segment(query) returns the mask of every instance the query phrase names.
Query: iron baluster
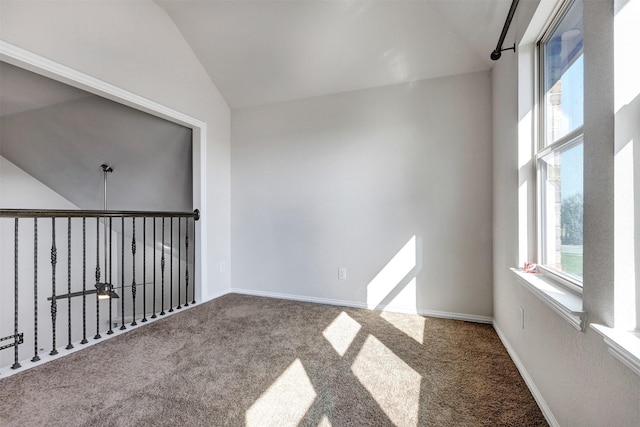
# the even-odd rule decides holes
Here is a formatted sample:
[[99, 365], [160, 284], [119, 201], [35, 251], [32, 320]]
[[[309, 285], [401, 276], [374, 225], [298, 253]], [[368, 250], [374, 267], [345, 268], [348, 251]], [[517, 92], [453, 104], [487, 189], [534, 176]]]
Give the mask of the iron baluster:
[[125, 330], [126, 328], [124, 317], [124, 313], [125, 305], [124, 301], [125, 297], [124, 292], [124, 243], [125, 228], [124, 215], [121, 219], [122, 230], [121, 231], [121, 323], [120, 330]]
[[135, 326], [137, 325], [135, 313], [136, 295], [136, 282], [135, 259], [136, 251], [135, 228], [135, 216], [132, 219], [132, 241], [131, 245], [132, 257], [132, 277], [133, 275], [131, 291], [132, 289], [132, 312], [133, 320], [130, 326]]
[[188, 299], [189, 275], [188, 263], [189, 257], [189, 237], [188, 217], [185, 222], [185, 229], [186, 227], [185, 236], [185, 256], [186, 260], [185, 267], [185, 302], [184, 306], [187, 307], [189, 306]]
[[52, 328], [52, 349], [49, 355], [54, 355], [58, 354], [56, 347], [56, 322], [57, 312], [56, 287], [56, 273], [57, 255], [57, 251], [55, 241], [55, 218], [52, 218], [52, 241], [51, 254], [52, 276], [52, 299], [51, 306]]
[[141, 322], [147, 322], [146, 313], [146, 217], [143, 217], [143, 317]]
[[153, 313], [151, 317], [152, 319], [156, 318], [156, 281], [156, 244], [156, 219], [154, 216], [153, 221], [153, 248], [154, 246], [153, 255]]
[[193, 266], [194, 264], [193, 271], [193, 288], [192, 295], [193, 297], [192, 304], [196, 304], [195, 295], [195, 287], [196, 265], [196, 227], [195, 222], [199, 217], [199, 211], [197, 210], [194, 212], [196, 213], [196, 217], [194, 219], [194, 226], [193, 247]]
[[38, 268], [38, 237], [37, 218], [34, 218], [34, 356], [31, 360], [32, 362], [36, 362], [40, 360], [38, 353], [38, 291], [37, 287], [38, 271], [37, 266]]
[[170, 218], [170, 307], [169, 312], [173, 312], [173, 256], [173, 218]]
[[86, 217], [82, 217], [82, 227], [83, 257], [83, 265], [82, 269], [83, 273], [82, 275], [83, 287], [83, 307], [82, 311], [83, 321], [83, 338], [80, 344], [86, 344], [88, 343], [86, 331]]
[[68, 230], [67, 234], [68, 254], [68, 266], [67, 270], [68, 276], [68, 296], [67, 298], [68, 302], [68, 343], [66, 347], [67, 351], [75, 347], [71, 344], [71, 280], [71, 217], [68, 217]]
[[165, 219], [163, 216], [162, 221], [162, 245], [161, 268], [161, 302], [162, 302], [161, 306], [162, 310], [161, 309], [160, 315], [165, 315], [164, 308], [164, 271], [165, 267], [164, 246], [164, 239], [165, 223]]
[[178, 271], [177, 276], [178, 282], [177, 286], [178, 294], [178, 304], [177, 309], [182, 309], [181, 302], [180, 278], [181, 256], [181, 246], [179, 242], [180, 242], [181, 229], [181, 218], [178, 218]]
[[18, 248], [19, 250], [18, 235], [19, 229], [18, 218], [15, 218], [14, 225], [15, 229], [14, 242], [14, 347], [14, 363], [11, 368], [16, 369], [20, 368], [18, 349], [18, 306], [19, 302], [18, 287], [19, 278], [18, 269]]
[[[99, 284], [101, 275], [100, 268], [99, 252], [100, 244], [99, 245], [100, 238], [100, 227], [99, 216], [96, 219], [96, 265], [95, 274], [96, 288]], [[94, 339], [101, 339], [99, 324], [100, 315], [99, 306], [99, 300], [97, 292], [96, 295], [96, 333]], [[106, 270], [105, 275], [106, 277]]]
[[[111, 287], [113, 283], [112, 276], [112, 237], [113, 233], [111, 232], [112, 228], [112, 219], [110, 216], [109, 221], [109, 225], [108, 252], [109, 256], [108, 257], [109, 261], [108, 266], [108, 277], [109, 289], [113, 289]], [[113, 298], [109, 297], [109, 328], [106, 334], [110, 335], [115, 332], [112, 330], [113, 324], [112, 316], [113, 312]], [[105, 253], [105, 279], [107, 272], [107, 256]], [[107, 238], [106, 235], [106, 228], [105, 231], [105, 242]], [[106, 220], [105, 223], [106, 226]]]

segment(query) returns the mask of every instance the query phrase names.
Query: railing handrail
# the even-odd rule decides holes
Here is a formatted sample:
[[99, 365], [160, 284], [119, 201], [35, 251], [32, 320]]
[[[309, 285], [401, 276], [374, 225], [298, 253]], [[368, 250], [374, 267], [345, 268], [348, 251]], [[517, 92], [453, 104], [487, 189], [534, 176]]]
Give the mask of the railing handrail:
[[199, 220], [200, 213], [198, 209], [191, 212], [165, 211], [132, 211], [102, 210], [62, 210], [40, 209], [0, 209], [0, 218], [42, 218], [59, 217], [63, 218], [76, 217], [87, 217], [85, 218], [97, 217], [101, 218], [108, 217], [155, 217], [159, 218], [180, 217], [193, 217], [196, 221]]
[[[107, 335], [113, 335], [113, 298], [119, 298], [120, 330], [126, 330], [125, 315], [128, 309], [131, 314], [131, 327], [147, 321], [147, 313], [152, 313], [152, 319], [196, 303], [196, 240], [198, 233], [195, 223], [201, 212], [98, 210], [14, 209], [0, 209], [0, 222], [13, 222], [13, 275], [6, 273], [7, 279], [13, 279], [13, 334], [0, 340], [14, 342], [0, 345], [0, 350], [13, 348], [14, 356], [13, 371], [21, 367], [19, 345], [33, 338], [33, 363], [40, 361], [42, 349], [38, 342], [38, 317], [42, 310], [38, 309], [39, 296], [43, 301], [43, 292], [50, 293], [50, 310], [51, 356], [59, 355], [57, 337], [62, 335], [58, 329], [58, 300], [66, 300], [67, 342], [66, 350], [74, 349], [73, 336], [79, 337], [79, 326], [83, 327], [81, 344], [87, 344], [87, 308], [92, 306], [95, 299], [95, 340], [102, 339], [100, 299], [108, 297], [108, 313], [101, 318], [109, 317]], [[27, 307], [24, 303], [20, 304], [18, 299], [33, 295], [33, 335], [27, 327], [27, 335], [19, 328], [29, 316], [20, 316], [19, 307]], [[43, 267], [47, 261], [38, 258], [43, 253], [42, 240], [48, 249], [50, 244], [50, 276], [45, 275], [38, 284], [38, 266]], [[154, 258], [150, 266], [153, 272], [153, 281], [147, 281], [147, 253], [150, 249]], [[136, 314], [137, 291], [142, 288], [142, 316]], [[73, 297], [82, 297], [82, 324], [79, 320], [79, 304], [72, 305]], [[153, 297], [149, 312], [147, 309], [147, 288], [150, 284]], [[113, 286], [119, 280], [111, 276], [114, 262], [120, 275], [119, 286]], [[137, 283], [136, 267], [142, 265], [142, 281]], [[62, 265], [66, 266], [66, 288], [57, 272], [64, 276]], [[1, 323], [9, 322], [8, 310], [2, 312]], [[39, 238], [38, 225], [44, 222], [43, 238]], [[86, 243], [95, 239], [94, 253]], [[9, 233], [9, 227], [3, 227], [3, 241]], [[95, 282], [87, 274], [95, 267]], [[101, 265], [101, 245], [104, 241], [103, 260]], [[24, 269], [33, 266], [33, 276]], [[130, 269], [131, 275], [125, 279], [125, 270]], [[21, 236], [26, 238], [26, 243], [18, 241]], [[34, 232], [24, 231], [24, 224]], [[113, 257], [114, 240], [117, 259]], [[157, 282], [156, 273], [159, 269], [160, 276]], [[80, 278], [83, 290], [79, 290]]]

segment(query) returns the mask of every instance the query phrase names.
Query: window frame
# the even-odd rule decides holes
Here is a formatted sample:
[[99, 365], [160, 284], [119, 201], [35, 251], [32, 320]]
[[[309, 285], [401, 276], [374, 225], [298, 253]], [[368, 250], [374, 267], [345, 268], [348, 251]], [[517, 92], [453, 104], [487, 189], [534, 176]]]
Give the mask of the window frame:
[[541, 159], [552, 153], [568, 149], [580, 139], [584, 145], [584, 123], [553, 141], [547, 141], [547, 113], [546, 109], [544, 59], [546, 43], [550, 40], [552, 35], [562, 22], [569, 10], [577, 0], [565, 0], [555, 12], [552, 18], [544, 28], [536, 44], [534, 83], [535, 103], [537, 105], [535, 117], [536, 123], [534, 135], [534, 152], [533, 159], [535, 171], [535, 181], [534, 210], [536, 218], [534, 235], [537, 264], [536, 271], [542, 274], [571, 292], [580, 296], [583, 294], [583, 281], [570, 276], [555, 268], [542, 264], [545, 245], [545, 220], [543, 212], [546, 188], [543, 181], [544, 175], [542, 168], [543, 163]]

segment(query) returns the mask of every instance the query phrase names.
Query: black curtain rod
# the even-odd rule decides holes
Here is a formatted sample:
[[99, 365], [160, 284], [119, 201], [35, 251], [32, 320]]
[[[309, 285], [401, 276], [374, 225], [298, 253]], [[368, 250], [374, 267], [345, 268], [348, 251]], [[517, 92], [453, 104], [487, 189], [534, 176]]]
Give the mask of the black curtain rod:
[[517, 7], [519, 0], [513, 0], [507, 17], [500, 36], [496, 49], [492, 52], [490, 56], [492, 60], [497, 61], [501, 56], [501, 52], [507, 50], [513, 50], [515, 53], [515, 42], [512, 47], [506, 48], [502, 48], [503, 44], [511, 23]]

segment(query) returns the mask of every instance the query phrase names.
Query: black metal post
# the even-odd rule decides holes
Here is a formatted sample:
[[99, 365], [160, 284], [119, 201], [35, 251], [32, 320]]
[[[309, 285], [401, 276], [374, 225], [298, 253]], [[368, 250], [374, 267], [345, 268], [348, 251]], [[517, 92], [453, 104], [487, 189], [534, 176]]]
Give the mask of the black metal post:
[[65, 349], [69, 350], [75, 347], [72, 344], [71, 318], [71, 262], [71, 217], [68, 217], [67, 244], [68, 243], [68, 264], [67, 268], [68, 282], [68, 296], [67, 300], [68, 304], [68, 343]]
[[156, 313], [157, 309], [156, 308], [156, 265], [157, 267], [156, 260], [156, 228], [157, 218], [154, 217], [153, 220], [153, 274], [153, 313], [151, 317], [153, 319], [157, 318]]
[[[96, 218], [96, 264], [95, 275], [96, 287], [100, 282], [101, 273], [100, 270], [99, 250], [100, 244], [100, 231], [99, 233], [100, 227], [99, 217]], [[98, 294], [96, 292], [96, 333], [93, 339], [101, 339], [99, 322], [100, 317], [99, 302]], [[106, 276], [106, 269], [105, 271], [105, 278]]]
[[147, 322], [146, 313], [146, 217], [143, 217], [143, 317], [141, 322]]
[[57, 312], [56, 287], [56, 273], [57, 255], [57, 251], [55, 243], [55, 218], [52, 218], [52, 241], [51, 254], [52, 276], [52, 296], [51, 307], [52, 329], [52, 349], [49, 355], [54, 355], [58, 354], [56, 347], [56, 322]]
[[131, 286], [132, 294], [132, 312], [133, 320], [130, 326], [137, 326], [135, 311], [136, 299], [136, 275], [135, 266], [136, 262], [135, 258], [136, 252], [135, 227], [135, 216], [132, 219], [132, 242], [131, 246], [132, 256], [132, 288]]
[[165, 223], [165, 219], [163, 216], [162, 221], [162, 244], [161, 267], [161, 298], [162, 302], [161, 306], [162, 310], [159, 315], [165, 315], [164, 308], [164, 271], [165, 267], [164, 246], [164, 239]]
[[[197, 220], [199, 216], [196, 216], [196, 218], [194, 218], [194, 222], [193, 251], [193, 289], [192, 293], [193, 299], [192, 304], [196, 303], [195, 297], [196, 271], [196, 233], [197, 235], [195, 221]], [[196, 210], [196, 214], [198, 215], [199, 214], [198, 210]]]
[[18, 323], [19, 291], [19, 261], [18, 263], [19, 239], [18, 235], [19, 229], [19, 223], [18, 218], [15, 218], [14, 225], [14, 297], [14, 363], [11, 368], [13, 369], [17, 369], [21, 367], [19, 360], [19, 352], [18, 348], [19, 340], [18, 341], [19, 333], [18, 331], [19, 327]]
[[121, 231], [121, 299], [121, 323], [120, 330], [125, 330], [126, 328], [124, 316], [125, 305], [124, 284], [124, 240], [125, 228], [124, 215], [121, 219], [122, 230]]
[[38, 289], [37, 285], [38, 279], [38, 235], [37, 218], [34, 218], [34, 356], [31, 360], [32, 362], [36, 362], [40, 360], [38, 353]]
[[181, 219], [183, 218], [178, 218], [178, 271], [177, 276], [178, 284], [177, 282], [178, 298], [178, 304], [177, 309], [181, 309], [182, 308], [181, 303], [181, 292], [180, 285], [181, 279], [180, 275], [181, 259], [181, 247], [180, 243], [181, 229]]
[[185, 267], [185, 302], [184, 306], [187, 307], [189, 306], [188, 298], [189, 276], [189, 271], [188, 267], [189, 263], [189, 228], [188, 223], [189, 219], [186, 217], [185, 226], [186, 229], [185, 234], [185, 260], [186, 258]]
[[83, 339], [81, 340], [81, 344], [87, 344], [88, 342], [87, 338], [86, 321], [86, 259], [86, 217], [82, 217], [82, 225], [83, 229], [82, 233], [83, 249], [83, 265], [82, 269], [83, 273], [82, 275], [83, 287]]
[[[110, 216], [109, 220], [108, 255], [108, 268], [107, 265], [107, 257], [105, 254], [105, 282], [107, 282], [106, 275], [107, 277], [107, 267], [108, 269], [108, 282], [111, 290], [113, 285], [112, 271], [112, 267], [113, 263], [112, 258], [113, 253], [112, 242], [113, 231], [112, 224], [112, 219]], [[109, 297], [109, 327], [107, 332], [108, 336], [114, 333], [113, 328], [113, 321], [112, 317], [113, 313], [113, 298]], [[105, 221], [105, 242], [107, 238], [106, 223], [106, 218]]]
[[173, 312], [173, 256], [173, 218], [170, 218], [170, 307], [169, 312]]

